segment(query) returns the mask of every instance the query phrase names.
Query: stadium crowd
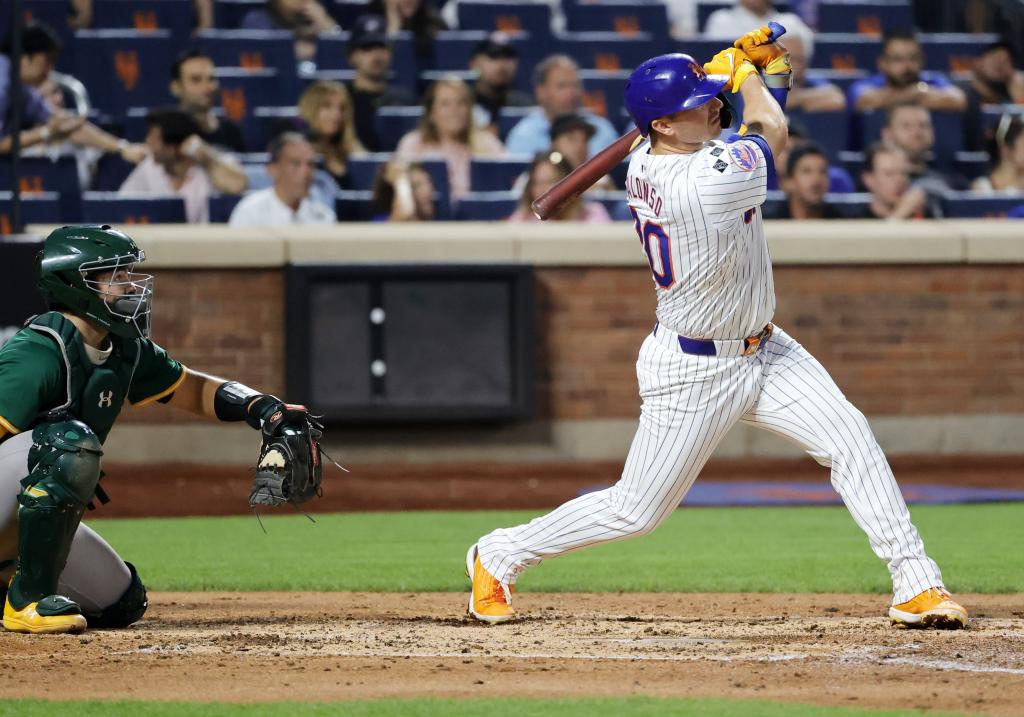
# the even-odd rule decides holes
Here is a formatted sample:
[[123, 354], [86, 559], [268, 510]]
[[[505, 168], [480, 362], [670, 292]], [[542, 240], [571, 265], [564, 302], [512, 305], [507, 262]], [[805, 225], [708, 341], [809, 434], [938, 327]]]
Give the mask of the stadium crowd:
[[[534, 221], [529, 202], [632, 126], [622, 106], [622, 91], [631, 68], [650, 55], [683, 50], [702, 60], [746, 31], [775, 18], [786, 26], [795, 78], [787, 109], [792, 141], [777, 163], [766, 218], [925, 218], [1022, 214], [1024, 199], [1024, 76], [1012, 45], [994, 34], [927, 35], [914, 31], [910, 4], [820, 0], [774, 5], [769, 0], [630, 2], [623, 0], [448, 0], [177, 0], [23, 0], [28, 20], [21, 31], [20, 96], [12, 97], [9, 31], [0, 53], [0, 189], [9, 189], [12, 136], [17, 131], [21, 149], [20, 187], [29, 221], [229, 222], [233, 225], [470, 219]], [[602, 222], [629, 218], [621, 193], [624, 165], [563, 213], [560, 220]], [[0, 191], [0, 213], [11, 193]], [[15, 102], [22, 122], [12, 126]]]

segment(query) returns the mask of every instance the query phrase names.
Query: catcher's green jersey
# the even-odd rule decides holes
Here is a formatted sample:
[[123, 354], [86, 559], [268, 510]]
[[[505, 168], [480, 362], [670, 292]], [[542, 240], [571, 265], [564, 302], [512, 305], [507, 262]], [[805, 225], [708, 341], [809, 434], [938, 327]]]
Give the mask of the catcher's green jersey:
[[104, 441], [126, 400], [136, 406], [156, 401], [173, 393], [185, 378], [184, 367], [168, 355], [164, 349], [147, 339], [126, 339], [111, 335], [112, 350], [106, 361], [98, 365], [89, 360], [77, 328], [60, 313], [51, 312], [35, 318], [0, 349], [0, 423], [9, 433], [18, 433], [33, 428], [50, 410], [63, 409], [72, 417], [85, 423]]

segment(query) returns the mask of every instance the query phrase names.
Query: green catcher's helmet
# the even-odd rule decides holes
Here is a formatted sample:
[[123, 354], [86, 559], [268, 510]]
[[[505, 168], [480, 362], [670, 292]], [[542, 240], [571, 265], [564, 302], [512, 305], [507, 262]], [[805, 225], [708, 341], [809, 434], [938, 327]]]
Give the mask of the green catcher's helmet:
[[[46, 239], [36, 263], [38, 288], [48, 302], [59, 306], [122, 337], [135, 338], [148, 336], [153, 288], [153, 276], [133, 273], [134, 265], [145, 260], [145, 254], [129, 236], [106, 225], [71, 225], [55, 230]], [[106, 272], [114, 272], [107, 280], [99, 281], [97, 276]]]

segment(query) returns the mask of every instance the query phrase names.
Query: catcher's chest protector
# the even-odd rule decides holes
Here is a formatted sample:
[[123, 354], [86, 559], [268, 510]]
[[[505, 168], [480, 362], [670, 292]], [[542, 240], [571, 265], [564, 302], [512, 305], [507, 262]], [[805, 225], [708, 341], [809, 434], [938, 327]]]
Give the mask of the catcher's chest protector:
[[72, 417], [86, 424], [104, 441], [118, 416], [128, 392], [139, 357], [139, 349], [136, 341], [110, 336], [114, 348], [106, 362], [101, 366], [94, 365], [85, 353], [81, 337], [75, 325], [58, 312], [49, 312], [33, 319], [27, 328], [48, 336], [58, 345], [64, 362], [64, 377], [67, 382], [66, 401], [63, 405], [45, 407], [43, 414], [52, 409], [64, 409]]

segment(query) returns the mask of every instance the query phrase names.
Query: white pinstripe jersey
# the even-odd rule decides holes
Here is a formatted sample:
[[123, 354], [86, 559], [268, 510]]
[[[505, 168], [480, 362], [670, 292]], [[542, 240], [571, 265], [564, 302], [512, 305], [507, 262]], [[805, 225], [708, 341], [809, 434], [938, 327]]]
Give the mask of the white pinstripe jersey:
[[774, 316], [775, 300], [771, 263], [759, 206], [766, 198], [768, 163], [760, 143], [746, 138], [727, 144], [716, 139], [694, 154], [651, 155], [647, 144], [635, 151], [629, 166], [626, 185], [628, 203], [654, 276], [657, 296], [657, 318], [660, 324], [686, 337], [709, 339], [738, 339], [758, 333]]

